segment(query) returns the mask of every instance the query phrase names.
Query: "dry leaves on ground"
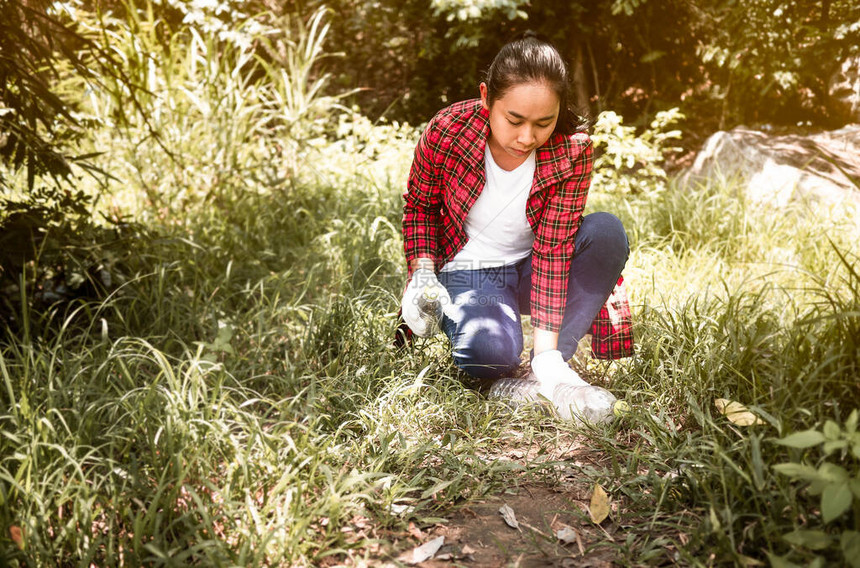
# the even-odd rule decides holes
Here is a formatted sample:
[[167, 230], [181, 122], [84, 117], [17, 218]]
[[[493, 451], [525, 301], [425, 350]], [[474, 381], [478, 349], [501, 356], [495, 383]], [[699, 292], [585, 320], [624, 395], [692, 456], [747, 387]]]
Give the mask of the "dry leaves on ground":
[[734, 424], [741, 426], [746, 426], [762, 424], [764, 423], [760, 418], [751, 412], [742, 404], [735, 401], [731, 401], [727, 399], [720, 398], [715, 400], [715, 405], [720, 413], [726, 416], [727, 419]]
[[502, 516], [506, 524], [511, 527], [519, 530], [519, 524], [517, 520], [514, 512], [512, 508], [505, 503], [499, 510], [499, 512]]
[[601, 523], [609, 516], [610, 509], [609, 502], [609, 498], [607, 494], [600, 484], [595, 484], [590, 503], [589, 510], [592, 522], [599, 525]]
[[411, 565], [418, 564], [434, 557], [444, 543], [445, 536], [439, 536], [399, 556], [397, 559]]

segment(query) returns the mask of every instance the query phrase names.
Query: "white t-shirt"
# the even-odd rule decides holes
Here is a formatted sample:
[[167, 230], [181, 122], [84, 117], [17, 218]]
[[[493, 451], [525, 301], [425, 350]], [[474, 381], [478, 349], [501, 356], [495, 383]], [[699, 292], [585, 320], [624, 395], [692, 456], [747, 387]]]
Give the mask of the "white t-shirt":
[[494, 160], [488, 143], [485, 152], [486, 185], [466, 217], [465, 228], [468, 240], [463, 249], [450, 261], [443, 266], [442, 271], [468, 270], [501, 266], [514, 263], [528, 256], [531, 252], [534, 240], [534, 235], [526, 216], [526, 204], [533, 182], [535, 170], [535, 152], [533, 151], [523, 163], [512, 171], [502, 170]]

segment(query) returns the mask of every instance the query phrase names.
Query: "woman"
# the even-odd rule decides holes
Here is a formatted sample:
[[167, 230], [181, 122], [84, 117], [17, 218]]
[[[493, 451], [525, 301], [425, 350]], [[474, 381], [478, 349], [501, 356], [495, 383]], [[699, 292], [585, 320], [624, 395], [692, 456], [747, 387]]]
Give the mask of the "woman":
[[455, 364], [475, 378], [495, 378], [511, 374], [518, 368], [524, 344], [520, 316], [530, 314], [535, 337], [531, 370], [547, 394], [559, 383], [587, 385], [568, 365], [580, 339], [588, 332], [593, 333], [592, 351], [600, 358], [618, 358], [632, 354], [630, 314], [620, 275], [628, 255], [628, 240], [619, 219], [605, 212], [582, 216], [590, 184], [593, 145], [570, 109], [568, 70], [556, 49], [530, 33], [500, 49], [479, 88], [480, 98], [455, 104], [439, 112], [428, 124], [417, 146], [408, 181], [402, 226], [409, 277], [402, 304], [405, 323], [419, 336], [431, 333], [420, 309], [425, 290], [439, 286], [444, 313], [440, 327], [451, 340]]

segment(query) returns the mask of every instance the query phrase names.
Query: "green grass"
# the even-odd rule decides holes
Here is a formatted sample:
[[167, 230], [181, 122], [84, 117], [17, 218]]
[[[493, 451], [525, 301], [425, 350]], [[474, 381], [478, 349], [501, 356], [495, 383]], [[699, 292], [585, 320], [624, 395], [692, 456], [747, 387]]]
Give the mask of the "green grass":
[[[795, 528], [822, 530], [835, 537], [858, 528], [859, 508], [825, 524], [815, 495], [772, 467], [790, 461], [821, 462], [825, 457], [774, 443], [779, 436], [845, 419], [860, 405], [860, 265], [855, 211], [797, 205], [779, 210], [746, 200], [732, 181], [623, 196], [595, 187], [589, 208], [617, 212], [630, 233], [632, 250], [625, 274], [634, 305], [638, 355], [619, 363], [584, 362], [582, 372], [632, 403], [631, 415], [608, 427], [581, 428], [529, 410], [515, 412], [480, 395], [453, 365], [441, 336], [399, 350], [391, 346], [405, 273], [400, 232], [400, 199], [416, 133], [406, 125], [373, 125], [358, 115], [334, 114], [333, 102], [288, 92], [292, 83], [274, 68], [262, 68], [228, 49], [217, 51], [203, 37], [175, 34], [166, 49], [154, 33], [156, 22], [137, 21], [138, 35], [113, 23], [116, 47], [155, 96], [145, 101], [151, 121], [113, 129], [108, 121], [114, 100], [93, 98], [91, 112], [104, 122], [92, 140], [125, 181], [99, 202], [106, 213], [130, 217], [142, 225], [112, 244], [108, 263], [116, 282], [108, 296], [36, 310], [25, 286], [14, 322], [0, 341], [0, 556], [9, 566], [94, 565], [225, 566], [313, 565], [387, 558], [410, 521], [426, 527], [476, 499], [525, 483], [556, 484], [569, 469], [584, 489], [601, 482], [615, 502], [616, 539], [595, 545], [611, 551], [619, 564], [742, 565], [844, 561], [837, 539], [816, 552], [782, 538]], [[763, 424], [734, 426], [713, 405], [718, 397], [743, 402]], [[590, 449], [588, 461], [570, 461], [564, 454], [574, 441]], [[852, 468], [850, 453], [841, 450], [825, 458]], [[510, 448], [537, 449], [521, 460], [505, 457]], [[157, 64], [139, 59], [138, 42]], [[296, 89], [317, 85], [311, 72]], [[290, 68], [309, 71], [297, 58]]]
[[[814, 500], [770, 467], [795, 455], [772, 439], [832, 419], [844, 420], [858, 402], [858, 286], [856, 253], [844, 242], [810, 247], [800, 236], [821, 230], [796, 212], [792, 222], [757, 209], [758, 224], [712, 236], [701, 227], [736, 205], [731, 187], [708, 188], [708, 200], [678, 193], [628, 199], [632, 213], [626, 220], [636, 238], [628, 272], [635, 298], [639, 348], [636, 358], [612, 365], [589, 363], [588, 371], [634, 405], [632, 416], [610, 428], [581, 430], [536, 414], [515, 414], [483, 398], [452, 368], [442, 337], [398, 351], [390, 345], [403, 273], [397, 220], [399, 187], [307, 185], [287, 195], [239, 195], [225, 208], [209, 208], [185, 219], [182, 236], [151, 237], [123, 262], [129, 279], [103, 302], [74, 303], [44, 314], [29, 313], [29, 335], [7, 338], [0, 348], [3, 408], [0, 474], [3, 551], [12, 564], [309, 565], [368, 547], [375, 536], [340, 530], [362, 516], [381, 529], [402, 530], [408, 520], [431, 519], [513, 482], [553, 482], [553, 459], [518, 463], [498, 458], [503, 447], [539, 444], [548, 455], [572, 435], [585, 436], [603, 465], [581, 469], [583, 483], [600, 481], [622, 505], [617, 521], [628, 532], [625, 540], [613, 543], [622, 563], [666, 561], [665, 545], [673, 542], [683, 553], [673, 561], [691, 565], [724, 564], [791, 550], [781, 536], [798, 524], [819, 525]], [[715, 398], [738, 399], [764, 420], [763, 426], [736, 427], [715, 411]], [[750, 250], [768, 250], [768, 241], [790, 249], [797, 266], [755, 260]], [[659, 222], [669, 207], [688, 224], [685, 231], [667, 231]], [[10, 541], [9, 526], [23, 529], [23, 551]], [[391, 505], [410, 505], [406, 514], [392, 512]], [[721, 267], [719, 278], [709, 282], [714, 264]], [[828, 530], [851, 527], [847, 517]], [[672, 540], [687, 534], [686, 547]], [[594, 207], [613, 198], [599, 195]]]

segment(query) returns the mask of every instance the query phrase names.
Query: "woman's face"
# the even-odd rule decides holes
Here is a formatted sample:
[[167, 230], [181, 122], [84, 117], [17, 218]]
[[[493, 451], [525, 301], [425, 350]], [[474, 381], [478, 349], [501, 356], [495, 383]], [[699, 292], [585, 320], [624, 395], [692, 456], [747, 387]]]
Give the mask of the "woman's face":
[[483, 106], [489, 111], [490, 135], [489, 142], [492, 155], [497, 164], [504, 169], [511, 170], [522, 164], [531, 152], [545, 143], [553, 132], [558, 119], [560, 103], [557, 93], [546, 82], [530, 82], [516, 85], [507, 90], [503, 96], [489, 104], [486, 84], [481, 82], [480, 89]]

